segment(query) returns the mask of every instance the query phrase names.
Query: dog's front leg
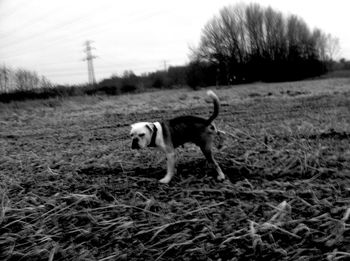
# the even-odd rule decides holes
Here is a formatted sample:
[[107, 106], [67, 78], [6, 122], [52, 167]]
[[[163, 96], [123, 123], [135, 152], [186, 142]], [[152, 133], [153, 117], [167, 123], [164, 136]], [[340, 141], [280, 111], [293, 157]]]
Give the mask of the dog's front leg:
[[173, 176], [174, 176], [175, 172], [175, 152], [174, 151], [166, 153], [167, 161], [167, 173], [164, 178], [163, 178], [159, 181], [164, 184], [165, 184], [169, 183]]

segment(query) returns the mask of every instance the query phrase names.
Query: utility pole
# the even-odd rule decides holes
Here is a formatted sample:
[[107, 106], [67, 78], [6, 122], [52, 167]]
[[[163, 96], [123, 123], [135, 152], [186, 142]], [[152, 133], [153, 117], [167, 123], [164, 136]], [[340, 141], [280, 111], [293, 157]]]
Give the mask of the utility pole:
[[86, 52], [86, 57], [87, 58], [83, 59], [87, 61], [88, 70], [88, 74], [89, 84], [94, 85], [96, 84], [96, 80], [94, 70], [93, 63], [93, 59], [97, 58], [95, 57], [97, 56], [92, 55], [91, 51], [92, 49], [91, 45], [89, 45], [93, 42], [88, 40], [84, 44], [86, 47], [84, 51]]

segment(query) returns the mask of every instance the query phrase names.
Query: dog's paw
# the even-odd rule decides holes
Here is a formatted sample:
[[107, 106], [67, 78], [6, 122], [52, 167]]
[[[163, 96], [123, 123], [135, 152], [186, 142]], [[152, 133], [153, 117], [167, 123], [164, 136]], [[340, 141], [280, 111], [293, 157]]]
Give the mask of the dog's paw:
[[218, 181], [224, 181], [225, 180], [225, 176], [223, 173], [222, 175], [218, 175], [217, 178]]
[[163, 184], [168, 184], [170, 182], [170, 178], [169, 177], [165, 177], [160, 180], [158, 181]]

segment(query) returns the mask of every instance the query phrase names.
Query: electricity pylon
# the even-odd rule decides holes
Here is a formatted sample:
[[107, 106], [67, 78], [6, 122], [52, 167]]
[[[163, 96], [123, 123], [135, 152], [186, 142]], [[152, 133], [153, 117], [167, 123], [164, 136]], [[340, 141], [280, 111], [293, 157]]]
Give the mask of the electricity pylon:
[[96, 84], [96, 80], [94, 70], [93, 63], [93, 59], [97, 58], [95, 57], [97, 56], [92, 55], [91, 51], [92, 49], [91, 45], [89, 45], [93, 42], [88, 40], [84, 44], [86, 47], [84, 51], [86, 52], [86, 57], [87, 58], [83, 59], [87, 61], [88, 70], [88, 74], [89, 84], [94, 85]]

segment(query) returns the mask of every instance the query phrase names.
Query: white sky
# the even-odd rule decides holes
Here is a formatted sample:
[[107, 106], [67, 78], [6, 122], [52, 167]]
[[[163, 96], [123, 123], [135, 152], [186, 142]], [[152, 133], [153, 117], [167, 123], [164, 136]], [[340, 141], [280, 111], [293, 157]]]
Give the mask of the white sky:
[[93, 40], [93, 54], [98, 57], [94, 60], [95, 73], [97, 80], [109, 77], [113, 74], [121, 75], [125, 70], [131, 70], [137, 74], [163, 69], [165, 60], [167, 66], [176, 65], [182, 65], [188, 62], [189, 47], [198, 45], [202, 28], [222, 7], [235, 4], [255, 2], [263, 6], [269, 6], [286, 14], [295, 14], [304, 19], [311, 29], [318, 27], [324, 32], [339, 38], [341, 49], [339, 56], [350, 60], [350, 33], [349, 29], [350, 21], [350, 2], [346, 0], [295, 0], [291, 1], [283, 0], [179, 0], [173, 1], [159, 0], [27, 0], [0, 0], [0, 64], [15, 68], [19, 67], [34, 71], [45, 76], [54, 83], [69, 84], [84, 83], [88, 81], [86, 62], [82, 60], [85, 56], [83, 43], [87, 40]]

